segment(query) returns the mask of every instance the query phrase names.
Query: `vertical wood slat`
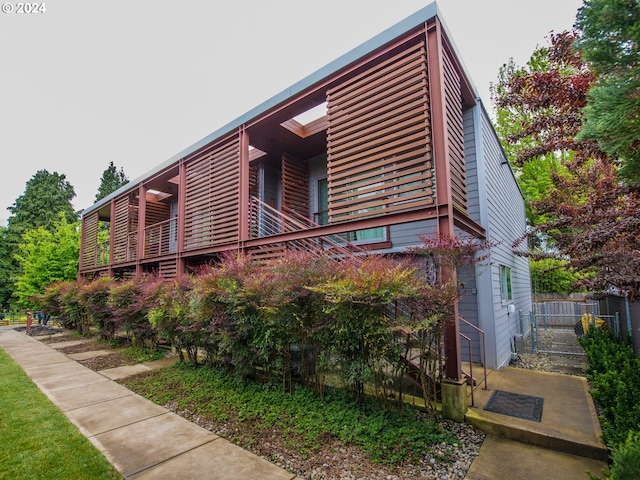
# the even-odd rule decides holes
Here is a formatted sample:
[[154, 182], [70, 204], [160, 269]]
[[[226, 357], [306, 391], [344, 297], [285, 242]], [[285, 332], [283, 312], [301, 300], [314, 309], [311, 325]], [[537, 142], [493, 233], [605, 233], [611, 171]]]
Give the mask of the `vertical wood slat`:
[[447, 138], [449, 145], [449, 157], [451, 177], [451, 188], [453, 204], [463, 212], [468, 212], [468, 201], [466, 175], [466, 168], [464, 154], [463, 116], [462, 109], [461, 81], [447, 52], [443, 52], [444, 83], [445, 93], [445, 111], [447, 126]]
[[92, 268], [98, 266], [98, 251], [97, 253], [98, 245], [98, 237], [99, 215], [97, 211], [95, 211], [83, 218], [82, 231], [84, 246], [82, 261], [82, 268], [85, 269]]
[[310, 214], [309, 185], [309, 170], [307, 161], [300, 161], [287, 154], [283, 154], [281, 162], [282, 166], [281, 170], [282, 178], [282, 203], [286, 206], [305, 218], [309, 218]]
[[239, 175], [239, 139], [236, 137], [221, 144], [217, 144], [202, 151], [185, 160], [186, 170], [185, 209], [185, 250], [190, 250], [231, 243], [238, 241]]
[[428, 88], [425, 44], [424, 40], [414, 43], [368, 69], [359, 76], [329, 90], [327, 95], [328, 115], [328, 155], [329, 219], [331, 223], [370, 217], [425, 207], [434, 203], [433, 170], [429, 129]]

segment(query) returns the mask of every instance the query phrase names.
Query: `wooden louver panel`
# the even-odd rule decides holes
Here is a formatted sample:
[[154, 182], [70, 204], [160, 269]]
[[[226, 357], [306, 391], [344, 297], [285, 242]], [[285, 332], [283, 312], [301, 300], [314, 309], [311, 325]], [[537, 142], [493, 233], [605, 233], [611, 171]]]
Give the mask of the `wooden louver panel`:
[[163, 277], [167, 279], [174, 278], [177, 276], [177, 262], [174, 260], [168, 260], [159, 263], [158, 269], [158, 273]]
[[147, 201], [145, 210], [146, 212], [145, 227], [149, 227], [169, 219], [170, 215], [170, 208], [168, 204], [160, 202], [151, 201]]
[[82, 269], [86, 269], [98, 266], [98, 224], [99, 226], [98, 212], [96, 211], [83, 218], [82, 226], [83, 244]]
[[186, 160], [185, 219], [185, 249], [190, 250], [237, 242], [239, 225], [238, 211], [239, 205], [239, 140], [235, 138], [220, 144], [216, 145], [198, 153]]
[[428, 89], [425, 44], [421, 41], [409, 46], [402, 51], [370, 68], [359, 75], [328, 91], [328, 157], [329, 221], [333, 223], [423, 208], [434, 203], [435, 197], [429, 128]]
[[132, 201], [128, 195], [115, 200], [115, 211], [112, 220], [111, 228], [115, 228], [114, 235], [114, 245], [113, 247], [114, 253], [113, 263], [130, 261], [136, 259], [137, 241], [137, 227], [138, 223], [137, 218], [137, 201]]
[[297, 213], [303, 217], [308, 219], [310, 214], [309, 201], [309, 171], [307, 161], [300, 161], [286, 154], [282, 156], [281, 168], [282, 176], [282, 204]]
[[464, 140], [461, 83], [459, 75], [454, 68], [450, 56], [443, 52], [445, 99], [446, 105], [447, 139], [449, 147], [449, 159], [451, 175], [451, 183], [452, 199], [454, 206], [466, 213], [468, 209], [468, 203], [465, 160], [464, 153]]

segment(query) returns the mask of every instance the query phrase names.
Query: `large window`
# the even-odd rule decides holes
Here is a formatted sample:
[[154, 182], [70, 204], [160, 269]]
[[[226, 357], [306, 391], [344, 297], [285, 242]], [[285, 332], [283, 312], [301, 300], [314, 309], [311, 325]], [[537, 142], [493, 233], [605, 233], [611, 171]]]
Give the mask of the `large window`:
[[506, 266], [500, 266], [500, 281], [501, 299], [503, 304], [510, 303], [513, 299], [512, 293], [511, 272], [511, 268]]

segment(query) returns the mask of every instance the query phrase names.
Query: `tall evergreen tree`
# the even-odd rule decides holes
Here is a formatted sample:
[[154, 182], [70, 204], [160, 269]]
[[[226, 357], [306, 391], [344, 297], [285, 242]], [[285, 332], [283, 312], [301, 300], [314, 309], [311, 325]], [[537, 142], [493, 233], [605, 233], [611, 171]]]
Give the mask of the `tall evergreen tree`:
[[8, 220], [8, 228], [11, 235], [21, 235], [27, 230], [42, 227], [50, 231], [54, 231], [56, 222], [59, 221], [59, 216], [61, 212], [68, 223], [76, 222], [79, 215], [75, 212], [71, 201], [76, 195], [73, 187], [66, 179], [66, 175], [55, 172], [50, 173], [46, 170], [40, 170], [28, 181], [24, 192], [9, 209], [11, 215]]
[[22, 272], [21, 267], [15, 256], [23, 242], [23, 235], [28, 231], [42, 228], [52, 233], [56, 231], [56, 223], [60, 221], [61, 215], [70, 225], [78, 220], [78, 215], [75, 211], [71, 202], [75, 195], [74, 189], [66, 179], [65, 174], [50, 173], [46, 170], [40, 170], [28, 181], [24, 192], [9, 209], [11, 215], [8, 220], [7, 228], [1, 232], [0, 243], [0, 253], [3, 259], [0, 263], [0, 300], [5, 304], [10, 303], [15, 287], [15, 283]]
[[109, 165], [102, 175], [101, 179], [101, 183], [95, 198], [96, 202], [114, 192], [127, 183], [128, 183], [128, 179], [122, 167], [118, 171], [116, 168], [112, 160]]
[[13, 291], [13, 286], [11, 274], [13, 262], [12, 252], [7, 241], [7, 228], [3, 226], [0, 226], [0, 310], [5, 311], [9, 306], [9, 299], [11, 298]]
[[622, 167], [621, 171], [624, 176], [634, 182], [640, 182], [640, 7], [639, 0], [584, 0], [583, 5], [577, 12], [576, 27], [582, 31], [576, 44], [590, 68], [597, 75], [597, 80], [591, 87], [588, 94], [588, 103], [584, 111], [584, 123], [580, 138], [588, 138], [598, 140], [601, 148], [609, 154], [620, 159]]

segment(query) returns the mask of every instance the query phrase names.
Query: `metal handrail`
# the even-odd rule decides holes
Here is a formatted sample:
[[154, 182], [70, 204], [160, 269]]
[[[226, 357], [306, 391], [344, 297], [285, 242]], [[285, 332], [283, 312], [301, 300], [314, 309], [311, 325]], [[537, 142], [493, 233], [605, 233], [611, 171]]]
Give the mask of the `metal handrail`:
[[468, 342], [469, 362], [470, 366], [470, 370], [469, 374], [471, 379], [471, 407], [475, 406], [474, 401], [474, 389], [475, 391], [473, 384], [473, 373], [472, 350], [472, 342], [470, 338], [465, 335], [461, 333], [459, 333], [460, 336]]
[[[459, 320], [468, 326], [477, 331], [481, 336], [482, 358], [483, 367], [484, 371], [484, 389], [488, 390], [487, 381], [486, 352], [485, 343], [485, 332], [481, 329], [475, 325], [474, 325], [463, 318], [459, 316]], [[472, 368], [472, 355], [471, 346], [469, 347], [470, 361], [470, 371]], [[472, 384], [472, 396], [474, 391], [473, 382], [473, 376], [471, 371], [470, 372]], [[459, 334], [462, 336], [464, 335], [461, 333]]]
[[94, 266], [105, 266], [109, 264], [110, 246], [110, 241], [105, 241], [97, 244], [95, 255], [95, 262]]

